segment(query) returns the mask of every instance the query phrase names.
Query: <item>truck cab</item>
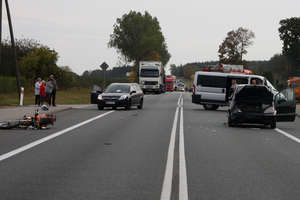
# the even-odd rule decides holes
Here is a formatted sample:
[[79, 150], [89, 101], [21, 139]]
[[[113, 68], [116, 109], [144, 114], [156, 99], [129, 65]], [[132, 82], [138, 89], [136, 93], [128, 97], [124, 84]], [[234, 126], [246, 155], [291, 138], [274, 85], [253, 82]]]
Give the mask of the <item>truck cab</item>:
[[166, 77], [165, 82], [165, 91], [168, 91], [173, 92], [175, 87], [175, 82], [176, 78], [172, 77]]
[[140, 86], [144, 93], [149, 92], [154, 92], [158, 94], [159, 94], [163, 92], [163, 87], [162, 68], [162, 63], [157, 61], [141, 61], [139, 65], [139, 82]]

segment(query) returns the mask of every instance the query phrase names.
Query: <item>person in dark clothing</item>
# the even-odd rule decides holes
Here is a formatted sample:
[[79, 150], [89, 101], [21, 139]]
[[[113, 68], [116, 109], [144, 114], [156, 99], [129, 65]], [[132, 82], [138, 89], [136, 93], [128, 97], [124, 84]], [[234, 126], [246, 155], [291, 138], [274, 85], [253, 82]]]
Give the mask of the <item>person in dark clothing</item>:
[[52, 92], [51, 92], [49, 100], [49, 101], [50, 106], [52, 101], [52, 106], [56, 106], [55, 99], [56, 101], [56, 96], [57, 84], [55, 78], [54, 80], [54, 75], [50, 75], [50, 80], [53, 86]]

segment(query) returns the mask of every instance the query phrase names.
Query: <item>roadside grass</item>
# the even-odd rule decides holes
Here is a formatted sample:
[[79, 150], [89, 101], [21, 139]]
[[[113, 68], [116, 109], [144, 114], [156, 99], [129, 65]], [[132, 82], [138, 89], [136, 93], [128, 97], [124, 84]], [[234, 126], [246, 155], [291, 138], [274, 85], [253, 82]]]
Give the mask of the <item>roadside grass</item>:
[[[90, 102], [90, 92], [91, 90], [87, 88], [70, 88], [72, 89], [62, 90], [58, 90], [56, 94], [56, 104], [89, 104]], [[18, 105], [19, 103], [19, 98], [17, 93], [1, 93], [0, 96], [0, 105]], [[32, 91], [25, 91], [23, 104], [26, 105], [32, 105], [35, 103], [35, 99], [34, 92]]]

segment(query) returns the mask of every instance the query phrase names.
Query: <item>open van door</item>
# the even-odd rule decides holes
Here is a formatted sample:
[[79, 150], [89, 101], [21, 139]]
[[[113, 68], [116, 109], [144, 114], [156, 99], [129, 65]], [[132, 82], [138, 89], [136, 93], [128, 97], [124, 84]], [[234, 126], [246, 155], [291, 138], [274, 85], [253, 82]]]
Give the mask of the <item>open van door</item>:
[[275, 95], [275, 108], [277, 112], [276, 117], [276, 121], [278, 122], [282, 122], [295, 121], [296, 113], [296, 102], [294, 90], [291, 88], [287, 88]]
[[98, 95], [102, 93], [103, 92], [101, 88], [99, 86], [95, 85], [93, 85], [90, 97], [90, 103], [93, 104], [97, 104], [98, 102]]
[[216, 75], [212, 73], [211, 75], [209, 74], [199, 74], [197, 78], [196, 93], [197, 94], [201, 95], [201, 99], [203, 104], [207, 103], [210, 104], [219, 104], [217, 103], [225, 104], [226, 102], [226, 94], [227, 78], [228, 77], [223, 74], [219, 75]]

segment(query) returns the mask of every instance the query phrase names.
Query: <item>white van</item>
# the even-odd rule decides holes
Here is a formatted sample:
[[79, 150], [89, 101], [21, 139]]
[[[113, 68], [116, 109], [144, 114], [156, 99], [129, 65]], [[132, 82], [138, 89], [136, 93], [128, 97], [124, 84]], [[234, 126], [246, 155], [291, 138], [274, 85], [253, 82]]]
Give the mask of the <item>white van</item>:
[[258, 84], [262, 84], [270, 88], [275, 91], [277, 91], [272, 85], [265, 77], [256, 75], [251, 75], [230, 73], [212, 72], [207, 72], [199, 71], [195, 73], [193, 85], [192, 103], [199, 104], [203, 105], [204, 108], [208, 110], [216, 110], [220, 106], [228, 106], [230, 98], [230, 89], [232, 84], [232, 80], [235, 80], [237, 84], [250, 84], [254, 79]]

